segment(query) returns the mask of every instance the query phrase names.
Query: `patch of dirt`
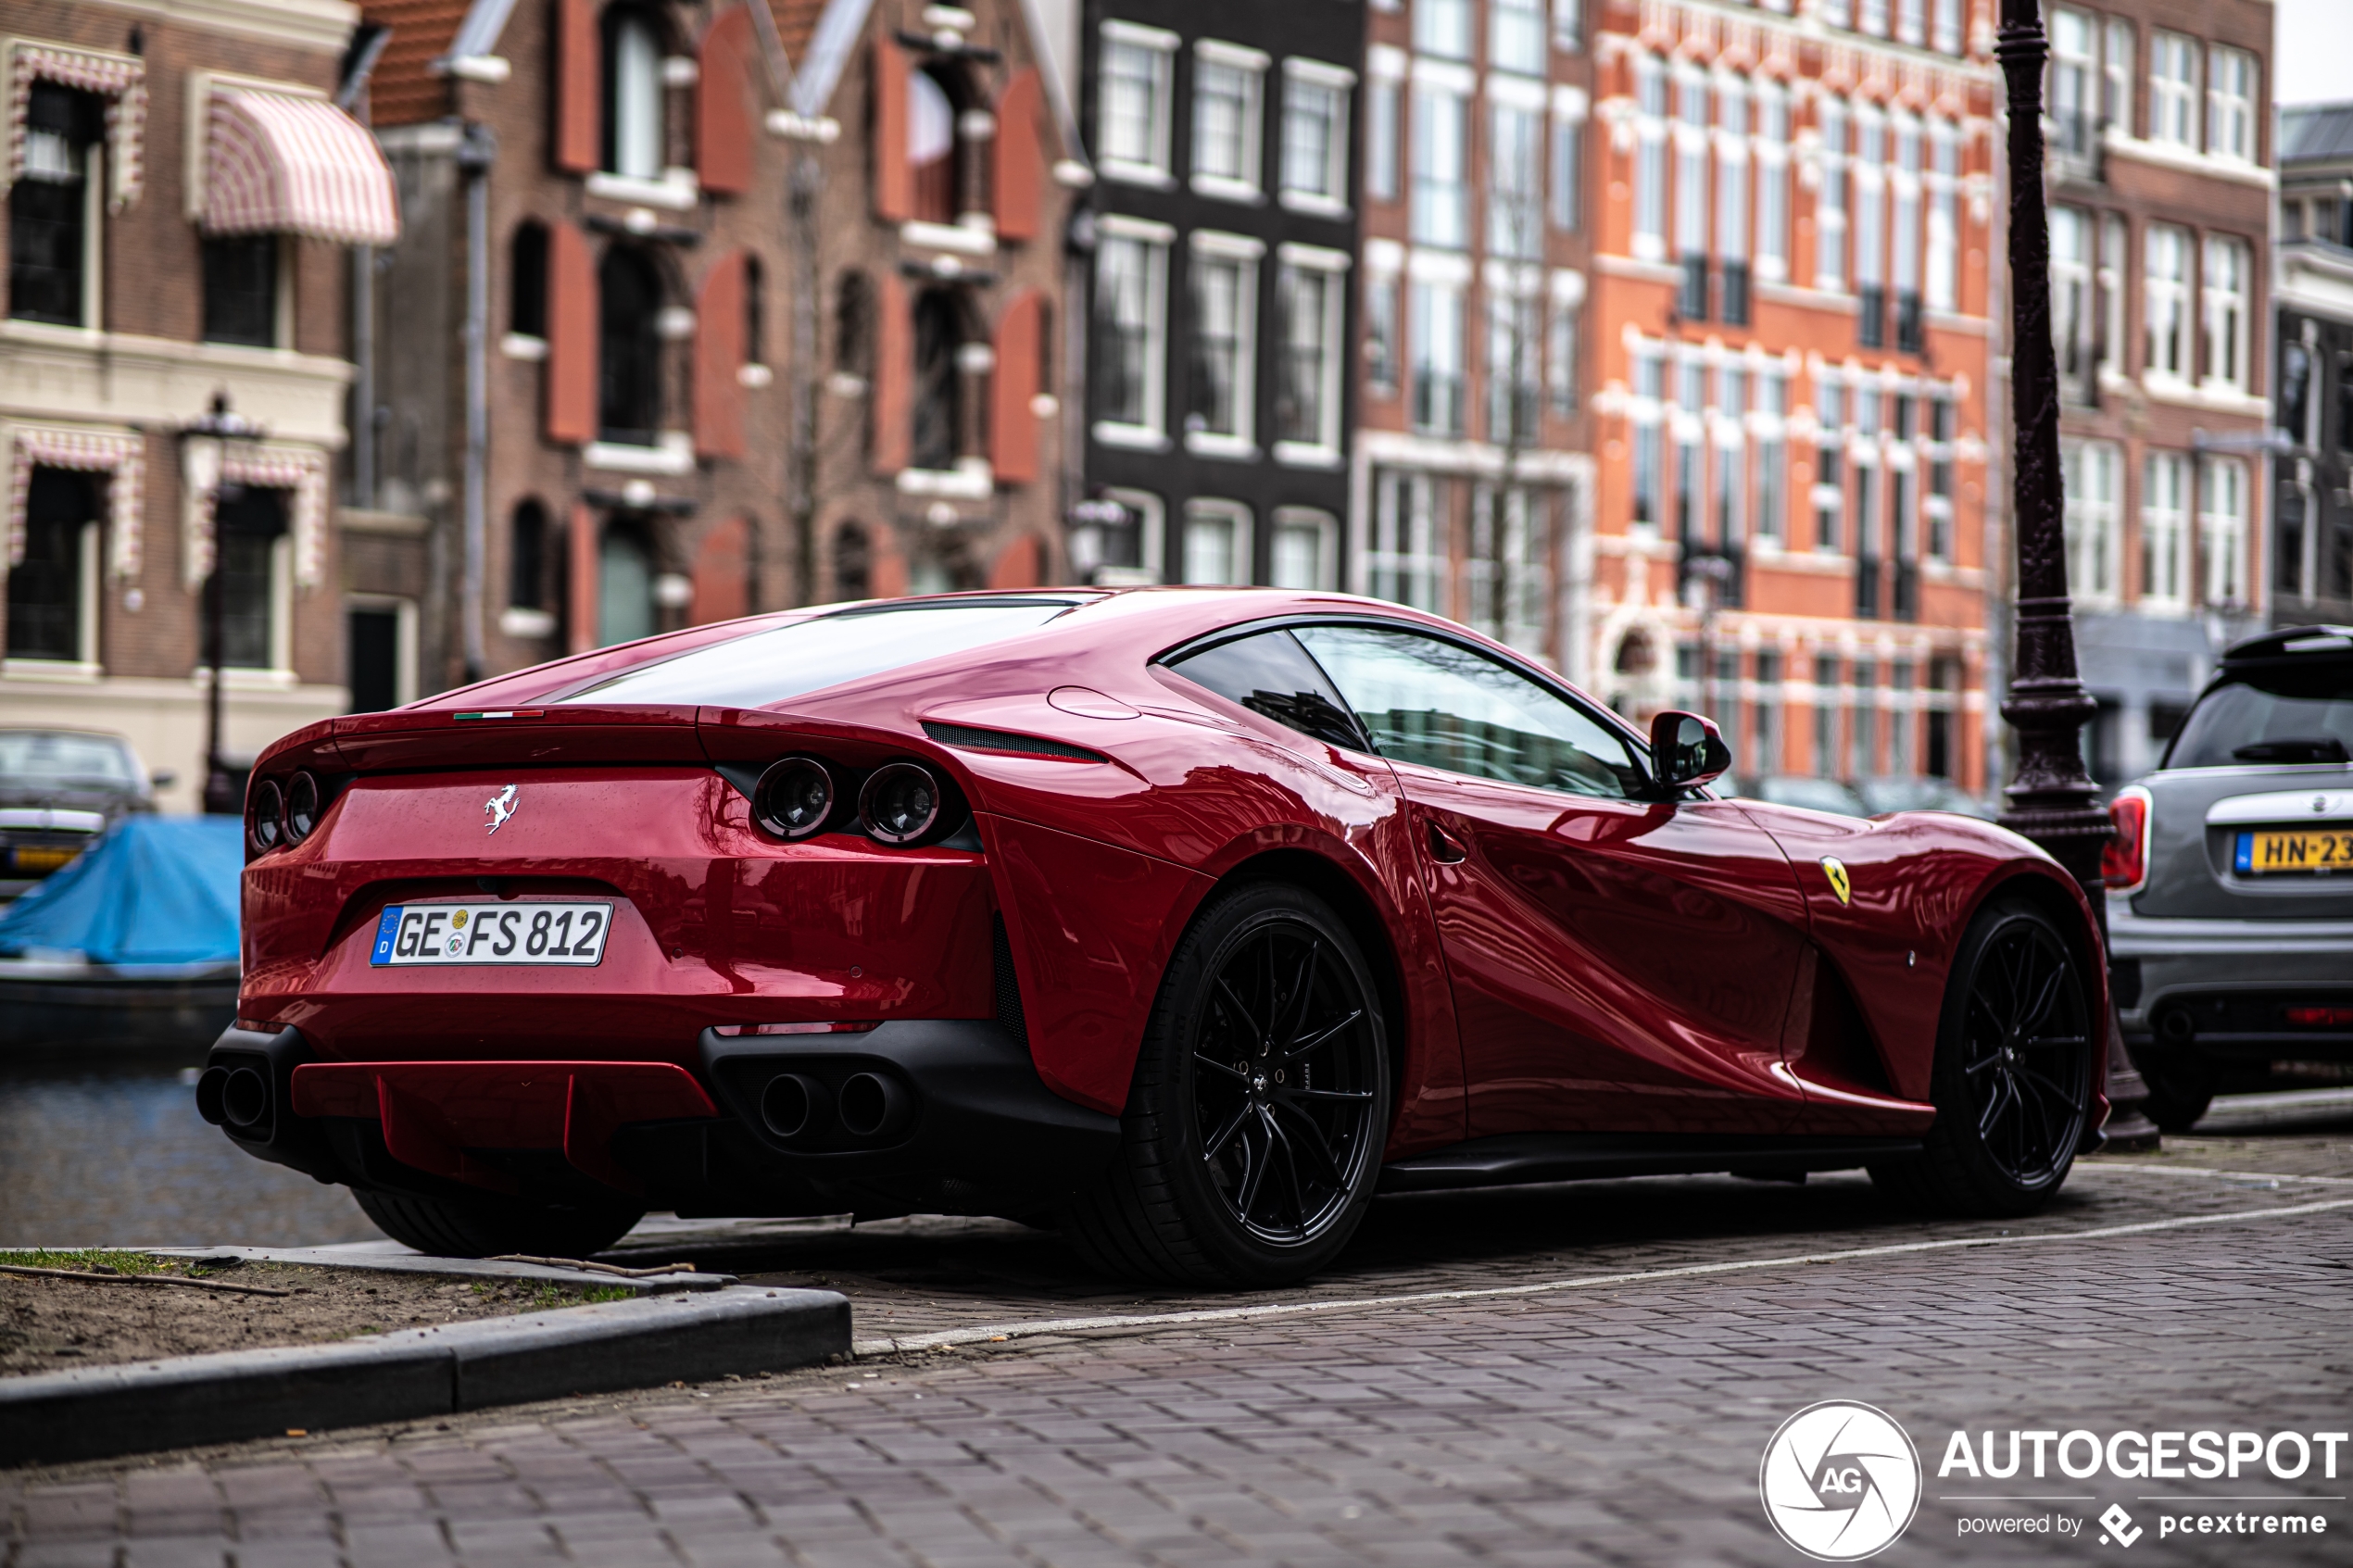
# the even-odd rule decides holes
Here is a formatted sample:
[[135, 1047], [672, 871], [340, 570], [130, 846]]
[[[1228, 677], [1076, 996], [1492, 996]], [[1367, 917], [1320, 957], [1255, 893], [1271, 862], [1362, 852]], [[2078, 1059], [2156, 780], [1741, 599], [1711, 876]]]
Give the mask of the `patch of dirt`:
[[176, 1274], [288, 1291], [281, 1297], [165, 1286], [113, 1284], [0, 1273], [0, 1377], [215, 1351], [333, 1342], [397, 1330], [627, 1298], [632, 1292], [613, 1286], [571, 1287], [535, 1281], [491, 1281], [258, 1262], [228, 1268], [110, 1252], [97, 1257], [0, 1255], [0, 1262], [80, 1270], [108, 1266], [121, 1273]]

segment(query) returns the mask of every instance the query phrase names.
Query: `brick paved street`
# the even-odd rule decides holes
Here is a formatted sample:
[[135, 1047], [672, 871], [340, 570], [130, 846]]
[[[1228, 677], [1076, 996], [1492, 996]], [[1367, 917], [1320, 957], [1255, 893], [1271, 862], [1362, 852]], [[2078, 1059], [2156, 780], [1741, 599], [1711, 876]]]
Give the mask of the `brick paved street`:
[[[1317, 1301], [1327, 1310], [1251, 1319], [1028, 1334], [940, 1352], [869, 1354], [849, 1367], [0, 1478], [9, 1568], [55, 1563], [431, 1564], [875, 1564], [1294, 1562], [1801, 1563], [1764, 1520], [1755, 1486], [1762, 1447], [1785, 1415], [1826, 1397], [1872, 1401], [1906, 1425], [1929, 1468], [1919, 1518], [1881, 1561], [2328, 1562], [2353, 1561], [2353, 1505], [2312, 1503], [2331, 1526], [2322, 1537], [2159, 1539], [2155, 1496], [2343, 1498], [2347, 1481], [2188, 1483], [1939, 1481], [1934, 1469], [1954, 1428], [2345, 1430], [2353, 1412], [2353, 1134], [2314, 1130], [2171, 1141], [2163, 1157], [2087, 1161], [2052, 1212], [2009, 1227], [1891, 1221], [1854, 1177], [1786, 1186], [1709, 1179], [1618, 1183], [1382, 1204], [1342, 1271], [1283, 1298], [1177, 1298], [1108, 1288], [1077, 1273], [1053, 1238], [1003, 1225], [931, 1221], [773, 1237], [728, 1261], [848, 1290], [862, 1341], [1020, 1322]], [[1959, 1537], [1961, 1514], [2094, 1514], [2121, 1501], [2146, 1531], [2129, 1552], [2098, 1538]], [[1956, 1503], [1955, 1494], [2020, 1491], [2095, 1499], [2067, 1503]], [[1526, 1293], [1351, 1307], [1364, 1298], [1517, 1288]], [[1972, 1236], [1993, 1245], [1887, 1250]]]

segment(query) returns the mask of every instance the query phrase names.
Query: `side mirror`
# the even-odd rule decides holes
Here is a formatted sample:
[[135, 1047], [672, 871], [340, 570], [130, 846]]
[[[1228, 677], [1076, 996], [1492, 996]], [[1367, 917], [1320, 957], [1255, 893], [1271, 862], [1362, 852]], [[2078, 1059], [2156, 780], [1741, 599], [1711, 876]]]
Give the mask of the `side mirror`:
[[159, 770], [150, 775], [150, 784], [154, 789], [162, 790], [171, 788], [177, 783], [177, 773], [170, 770]]
[[1670, 710], [1659, 713], [1651, 723], [1651, 746], [1654, 783], [1662, 794], [1670, 794], [1713, 782], [1731, 768], [1733, 758], [1713, 721], [1692, 713]]

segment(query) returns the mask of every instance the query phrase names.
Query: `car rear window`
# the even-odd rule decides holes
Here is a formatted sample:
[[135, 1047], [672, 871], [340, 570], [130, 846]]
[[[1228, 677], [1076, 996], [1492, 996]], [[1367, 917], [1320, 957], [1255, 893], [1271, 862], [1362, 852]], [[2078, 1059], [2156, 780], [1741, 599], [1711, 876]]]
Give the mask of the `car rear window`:
[[50, 783], [78, 782], [135, 787], [142, 782], [133, 759], [124, 745], [108, 737], [70, 733], [12, 731], [0, 733], [0, 780]]
[[1083, 600], [1023, 598], [1019, 600], [945, 601], [838, 612], [702, 646], [664, 660], [626, 670], [556, 701], [588, 704], [709, 704], [716, 706], [758, 707], [1018, 636], [1044, 625]]
[[2271, 669], [2234, 675], [2207, 692], [2194, 707], [2162, 765], [2171, 770], [2253, 763], [2344, 763], [2353, 752], [2353, 663], [2333, 659], [2302, 668]]

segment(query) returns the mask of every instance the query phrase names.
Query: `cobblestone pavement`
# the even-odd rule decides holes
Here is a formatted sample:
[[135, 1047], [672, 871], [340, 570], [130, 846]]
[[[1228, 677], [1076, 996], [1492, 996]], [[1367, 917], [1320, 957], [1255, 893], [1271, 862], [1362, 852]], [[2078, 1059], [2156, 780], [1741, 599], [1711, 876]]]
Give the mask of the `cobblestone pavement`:
[[[863, 1339], [980, 1328], [984, 1343], [779, 1376], [0, 1477], [6, 1568], [50, 1564], [673, 1564], [1447, 1563], [1801, 1563], [1769, 1530], [1755, 1492], [1763, 1445], [1784, 1416], [1823, 1398], [1869, 1400], [1906, 1424], [1929, 1469], [1919, 1518], [1882, 1561], [2347, 1562], [2353, 1555], [2347, 1480], [2192, 1482], [1939, 1479], [1935, 1469], [1955, 1429], [2343, 1431], [2353, 1414], [2353, 1137], [2310, 1129], [2290, 1135], [2171, 1140], [2164, 1156], [2088, 1160], [2049, 1213], [2007, 1226], [1892, 1221], [1852, 1177], [1786, 1186], [1702, 1178], [1619, 1183], [1382, 1203], [1344, 1268], [1303, 1292], [1205, 1300], [1108, 1290], [1078, 1274], [1053, 1239], [1010, 1226], [938, 1221], [769, 1236], [737, 1259], [849, 1290]], [[2278, 1513], [2288, 1498], [2329, 1522], [2323, 1537], [2160, 1537], [2166, 1516]], [[989, 1324], [1305, 1304], [1320, 1310], [1236, 1320], [1102, 1326], [984, 1339]], [[2075, 1537], [1962, 1536], [1963, 1516], [2081, 1523]], [[2104, 1546], [2095, 1517], [2113, 1501], [2135, 1515], [2134, 1547]], [[2068, 1501], [1956, 1500], [2014, 1490]]]

